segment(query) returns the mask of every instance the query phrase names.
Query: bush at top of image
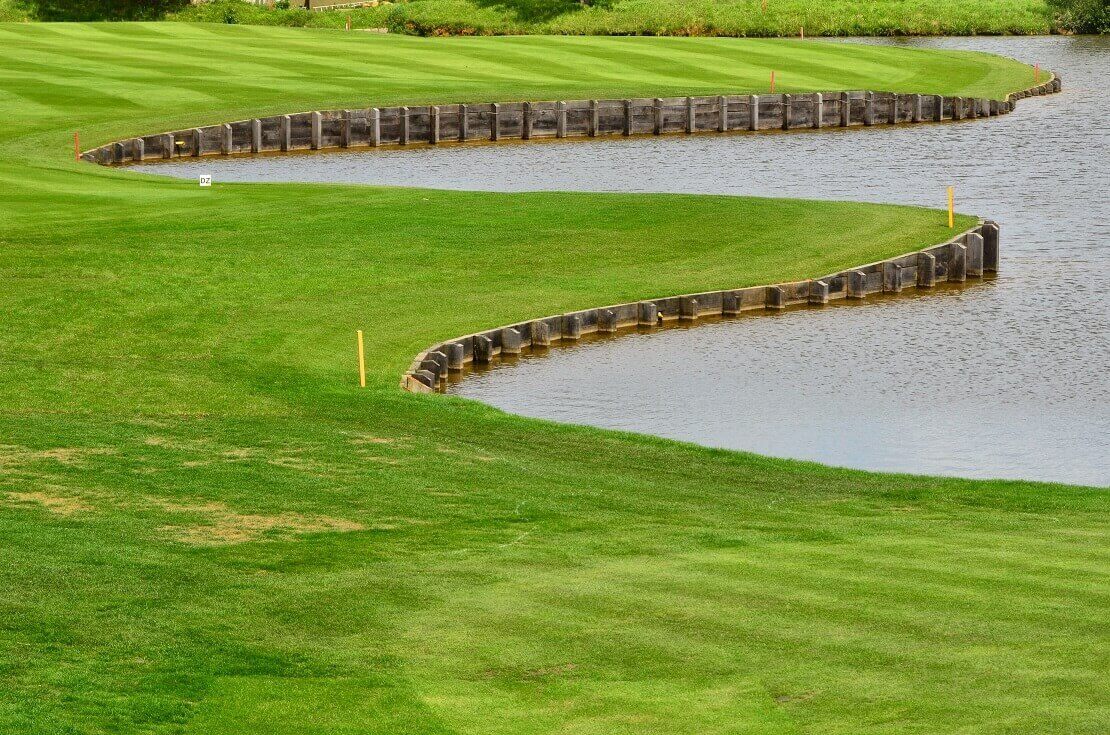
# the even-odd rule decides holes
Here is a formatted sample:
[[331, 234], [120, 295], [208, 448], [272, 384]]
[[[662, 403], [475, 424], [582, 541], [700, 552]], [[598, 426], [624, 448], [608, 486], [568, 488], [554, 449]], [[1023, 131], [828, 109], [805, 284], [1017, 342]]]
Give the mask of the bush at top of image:
[[156, 20], [171, 12], [178, 10], [189, 4], [189, 0], [24, 0], [22, 4], [34, 19], [45, 21], [97, 21]]
[[1106, 0], [1048, 0], [1049, 5], [1060, 27], [1071, 32], [1103, 34], [1110, 32], [1110, 2]]

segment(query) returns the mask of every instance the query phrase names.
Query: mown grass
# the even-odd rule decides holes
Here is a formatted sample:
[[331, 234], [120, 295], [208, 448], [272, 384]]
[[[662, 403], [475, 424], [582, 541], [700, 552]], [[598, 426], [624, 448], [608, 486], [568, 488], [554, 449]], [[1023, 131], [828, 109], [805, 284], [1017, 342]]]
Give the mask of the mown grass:
[[[699, 39], [418, 39], [222, 26], [104, 24], [0, 26], [0, 96], [9, 121], [0, 130], [0, 732], [30, 733], [680, 733], [1039, 732], [1103, 733], [1107, 726], [1107, 493], [1054, 485], [868, 474], [513, 417], [467, 400], [401, 393], [396, 379], [414, 351], [439, 338], [532, 315], [640, 296], [813, 275], [947, 237], [938, 212], [911, 208], [716, 197], [482, 193], [303, 185], [195, 185], [69, 161], [73, 128], [91, 145], [124, 135], [279, 111], [385, 103], [759, 90], [773, 64], [791, 88], [867, 87], [998, 96], [1031, 83], [1032, 69], [988, 56], [791, 42]], [[371, 385], [355, 387], [353, 329], [367, 332]]]
[[221, 0], [210, 4], [190, 7], [175, 16], [183, 20], [196, 21], [339, 28], [350, 18], [355, 28], [384, 27], [394, 32], [427, 35], [476, 35], [535, 34], [769, 37], [795, 37], [803, 32], [812, 36], [841, 36], [1042, 34], [1066, 29], [1043, 0], [767, 0], [765, 7], [761, 0], [617, 0], [585, 4], [570, 0], [423, 0], [379, 5], [373, 8], [347, 8], [312, 13], [301, 9], [273, 10], [235, 0]]

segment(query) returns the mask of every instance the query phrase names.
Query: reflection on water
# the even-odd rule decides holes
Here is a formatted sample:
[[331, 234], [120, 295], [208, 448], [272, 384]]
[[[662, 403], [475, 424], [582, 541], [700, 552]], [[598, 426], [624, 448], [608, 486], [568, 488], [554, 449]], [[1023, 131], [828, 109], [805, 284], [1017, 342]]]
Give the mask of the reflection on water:
[[943, 206], [945, 186], [956, 183], [960, 210], [981, 213], [1002, 223], [1002, 268], [996, 279], [967, 288], [763, 316], [588, 342], [471, 376], [451, 389], [514, 412], [564, 421], [647, 432], [707, 444], [862, 468], [985, 477], [1009, 477], [1110, 485], [1110, 239], [1107, 74], [1110, 70], [1110, 39], [1084, 38], [917, 39], [890, 43], [992, 51], [1058, 71], [1064, 80], [1063, 94], [1023, 101], [1010, 116], [960, 124], [801, 132], [784, 135], [714, 135], [338, 153], [320, 156], [264, 157], [161, 164], [163, 172], [190, 176], [209, 171], [219, 180], [299, 180], [506, 190], [547, 189], [694, 192], [845, 199]]

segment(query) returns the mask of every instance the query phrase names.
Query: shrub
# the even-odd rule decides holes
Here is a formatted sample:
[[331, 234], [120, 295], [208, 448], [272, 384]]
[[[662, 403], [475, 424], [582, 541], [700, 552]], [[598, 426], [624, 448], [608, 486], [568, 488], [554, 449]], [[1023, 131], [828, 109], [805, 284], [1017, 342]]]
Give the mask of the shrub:
[[1071, 32], [1104, 34], [1110, 32], [1110, 4], [1105, 0], [1048, 0], [1049, 5], [1053, 12], [1060, 27]]
[[48, 21], [151, 20], [160, 19], [168, 13], [178, 10], [188, 5], [189, 0], [26, 0], [25, 4], [32, 16], [39, 20]]
[[28, 7], [20, 0], [0, 0], [0, 22], [17, 22], [30, 20], [30, 15]]

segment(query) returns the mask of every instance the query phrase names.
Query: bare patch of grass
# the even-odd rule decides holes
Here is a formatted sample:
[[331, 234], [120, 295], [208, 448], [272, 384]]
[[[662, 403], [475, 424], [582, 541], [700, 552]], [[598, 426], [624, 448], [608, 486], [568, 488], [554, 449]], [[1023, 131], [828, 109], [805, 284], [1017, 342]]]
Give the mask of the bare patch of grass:
[[174, 541], [196, 546], [219, 546], [245, 543], [256, 540], [264, 536], [281, 539], [288, 539], [302, 534], [324, 532], [348, 532], [364, 530], [364, 525], [354, 521], [327, 516], [315, 516], [292, 513], [282, 513], [274, 515], [237, 512], [220, 502], [185, 504], [159, 500], [154, 503], [166, 511], [199, 517], [199, 522], [175, 524], [164, 526], [159, 529]]
[[37, 505], [54, 514], [62, 516], [71, 516], [75, 514], [93, 510], [91, 506], [79, 498], [69, 495], [62, 495], [39, 490], [41, 491], [8, 491], [5, 496], [8, 503], [16, 505]]
[[88, 457], [115, 453], [113, 449], [106, 448], [60, 447], [44, 449], [33, 449], [29, 447], [17, 445], [0, 445], [0, 473], [25, 467], [27, 465], [43, 461], [52, 461], [62, 465], [71, 466], [80, 466]]

